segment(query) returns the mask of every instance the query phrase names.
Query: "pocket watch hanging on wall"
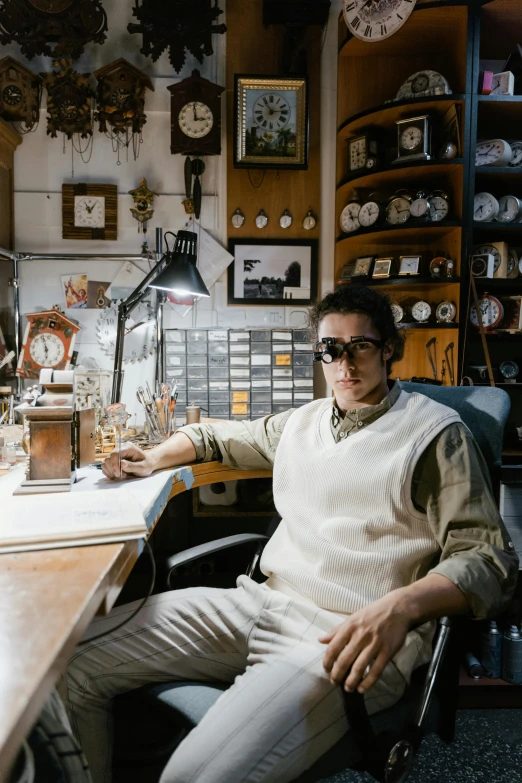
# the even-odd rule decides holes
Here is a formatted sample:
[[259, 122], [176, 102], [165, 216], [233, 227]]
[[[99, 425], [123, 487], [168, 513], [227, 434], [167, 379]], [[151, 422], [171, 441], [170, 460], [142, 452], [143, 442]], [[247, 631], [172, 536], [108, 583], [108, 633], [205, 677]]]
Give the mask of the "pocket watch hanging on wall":
[[7, 56], [0, 60], [0, 118], [15, 123], [18, 132], [23, 133], [36, 129], [39, 119], [39, 112], [41, 97], [41, 77], [31, 71], [11, 57]]
[[36, 55], [59, 57], [66, 56], [76, 60], [82, 54], [86, 43], [91, 42], [102, 44], [106, 40], [107, 16], [99, 0], [0, 0], [0, 44], [6, 45], [14, 41], [20, 45], [22, 54], [30, 60]]
[[121, 57], [97, 70], [93, 74], [98, 81], [96, 101], [98, 106], [94, 118], [99, 124], [99, 131], [108, 136], [113, 142], [113, 148], [118, 154], [117, 166], [120, 164], [120, 150], [124, 148], [128, 149], [131, 142], [135, 161], [139, 154], [139, 145], [142, 140], [142, 129], [147, 120], [144, 110], [146, 89], [155, 91], [149, 76]]
[[343, 0], [343, 13], [345, 22], [350, 32], [355, 36], [365, 41], [374, 42], [387, 38], [392, 35], [405, 23], [415, 7], [416, 0]]
[[169, 59], [175, 71], [179, 73], [185, 62], [187, 49], [202, 64], [204, 56], [213, 55], [211, 34], [223, 34], [226, 30], [225, 24], [214, 24], [223, 11], [217, 6], [217, 0], [171, 0], [167, 3], [163, 0], [143, 0], [134, 6], [132, 14], [138, 19], [139, 24], [130, 23], [127, 28], [130, 33], [143, 33], [143, 45], [140, 51], [146, 56], [151, 56], [155, 62], [165, 49], [169, 49]]

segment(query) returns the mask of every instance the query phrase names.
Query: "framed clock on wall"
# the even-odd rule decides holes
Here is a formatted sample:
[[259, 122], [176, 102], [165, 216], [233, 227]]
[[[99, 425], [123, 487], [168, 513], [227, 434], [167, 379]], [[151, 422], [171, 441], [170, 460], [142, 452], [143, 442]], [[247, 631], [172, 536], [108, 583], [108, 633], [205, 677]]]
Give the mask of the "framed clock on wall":
[[62, 235], [63, 239], [106, 240], [117, 240], [117, 186], [110, 184], [78, 183], [78, 184], [62, 184]]
[[57, 308], [51, 310], [27, 314], [28, 323], [25, 332], [17, 366], [16, 374], [21, 377], [32, 378], [38, 378], [42, 368], [51, 368], [55, 370], [68, 370], [73, 351], [76, 334], [80, 331], [80, 327], [76, 321], [70, 318]]

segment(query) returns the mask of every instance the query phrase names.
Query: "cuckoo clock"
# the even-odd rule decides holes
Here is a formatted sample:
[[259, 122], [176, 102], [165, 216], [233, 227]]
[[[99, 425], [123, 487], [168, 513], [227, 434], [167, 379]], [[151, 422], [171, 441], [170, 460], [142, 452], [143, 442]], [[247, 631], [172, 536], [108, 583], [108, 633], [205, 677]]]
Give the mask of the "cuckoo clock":
[[199, 70], [194, 70], [191, 76], [174, 85], [167, 87], [171, 94], [171, 153], [187, 155], [219, 155], [221, 151], [221, 98], [224, 88], [201, 77]]
[[92, 99], [94, 95], [89, 83], [90, 73], [79, 73], [73, 69], [71, 61], [67, 59], [52, 62], [53, 66], [61, 68], [58, 72], [42, 73], [43, 83], [47, 90], [47, 105], [48, 117], [47, 134], [53, 137], [57, 137], [58, 132], [63, 132], [70, 140], [74, 133], [79, 133], [83, 139], [92, 135]]
[[106, 14], [99, 0], [0, 0], [0, 44], [6, 45], [14, 41], [20, 45], [22, 54], [30, 59], [37, 55], [78, 58], [83, 52], [86, 43], [91, 42], [102, 44], [106, 38], [107, 24]]
[[80, 331], [80, 327], [76, 321], [68, 317], [57, 308], [55, 309], [27, 314], [28, 323], [26, 328], [20, 353], [16, 372], [18, 376], [29, 378], [38, 378], [42, 368], [51, 368], [55, 370], [68, 370], [73, 351], [76, 334]]
[[211, 34], [223, 34], [226, 30], [225, 24], [214, 24], [223, 11], [217, 5], [217, 0], [171, 0], [167, 3], [163, 0], [143, 0], [133, 8], [133, 15], [138, 19], [139, 24], [131, 23], [127, 26], [129, 33], [143, 33], [143, 45], [140, 52], [156, 61], [165, 49], [169, 48], [169, 59], [175, 71], [179, 73], [185, 62], [187, 49], [201, 64], [204, 56], [213, 55]]
[[41, 92], [41, 78], [11, 57], [7, 56], [0, 60], [0, 117], [11, 122], [23, 123], [26, 131], [30, 130], [38, 123]]
[[97, 111], [94, 118], [99, 122], [100, 132], [106, 133], [109, 125], [116, 133], [128, 129], [135, 133], [139, 133], [146, 121], [146, 116], [144, 112], [145, 94], [145, 89], [155, 90], [148, 75], [138, 69], [123, 58], [119, 58], [113, 62], [95, 71], [94, 75], [98, 82], [97, 95]]
[[130, 208], [131, 214], [138, 222], [138, 230], [146, 234], [148, 221], [152, 218], [154, 211], [152, 208], [152, 202], [156, 194], [147, 187], [147, 179], [143, 177], [140, 181], [139, 187], [128, 192], [133, 197], [134, 207]]

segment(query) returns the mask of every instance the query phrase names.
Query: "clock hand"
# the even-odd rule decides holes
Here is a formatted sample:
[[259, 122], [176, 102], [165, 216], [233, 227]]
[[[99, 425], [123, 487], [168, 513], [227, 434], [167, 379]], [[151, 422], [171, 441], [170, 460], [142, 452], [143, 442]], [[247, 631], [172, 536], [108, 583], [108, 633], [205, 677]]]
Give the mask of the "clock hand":
[[196, 110], [196, 104], [194, 100], [193, 105], [193, 113], [194, 121], [197, 121]]

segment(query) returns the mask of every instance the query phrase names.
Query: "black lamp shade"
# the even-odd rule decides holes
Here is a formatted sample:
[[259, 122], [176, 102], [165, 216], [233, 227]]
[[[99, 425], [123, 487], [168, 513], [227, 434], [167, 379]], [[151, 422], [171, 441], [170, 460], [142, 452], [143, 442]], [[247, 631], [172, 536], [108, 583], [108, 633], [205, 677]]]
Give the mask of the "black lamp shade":
[[149, 284], [149, 288], [171, 291], [181, 296], [199, 296], [209, 297], [210, 294], [196, 266], [197, 258], [197, 233], [179, 230], [177, 234], [175, 245], [171, 253], [167, 252], [164, 257], [168, 260], [165, 269]]

